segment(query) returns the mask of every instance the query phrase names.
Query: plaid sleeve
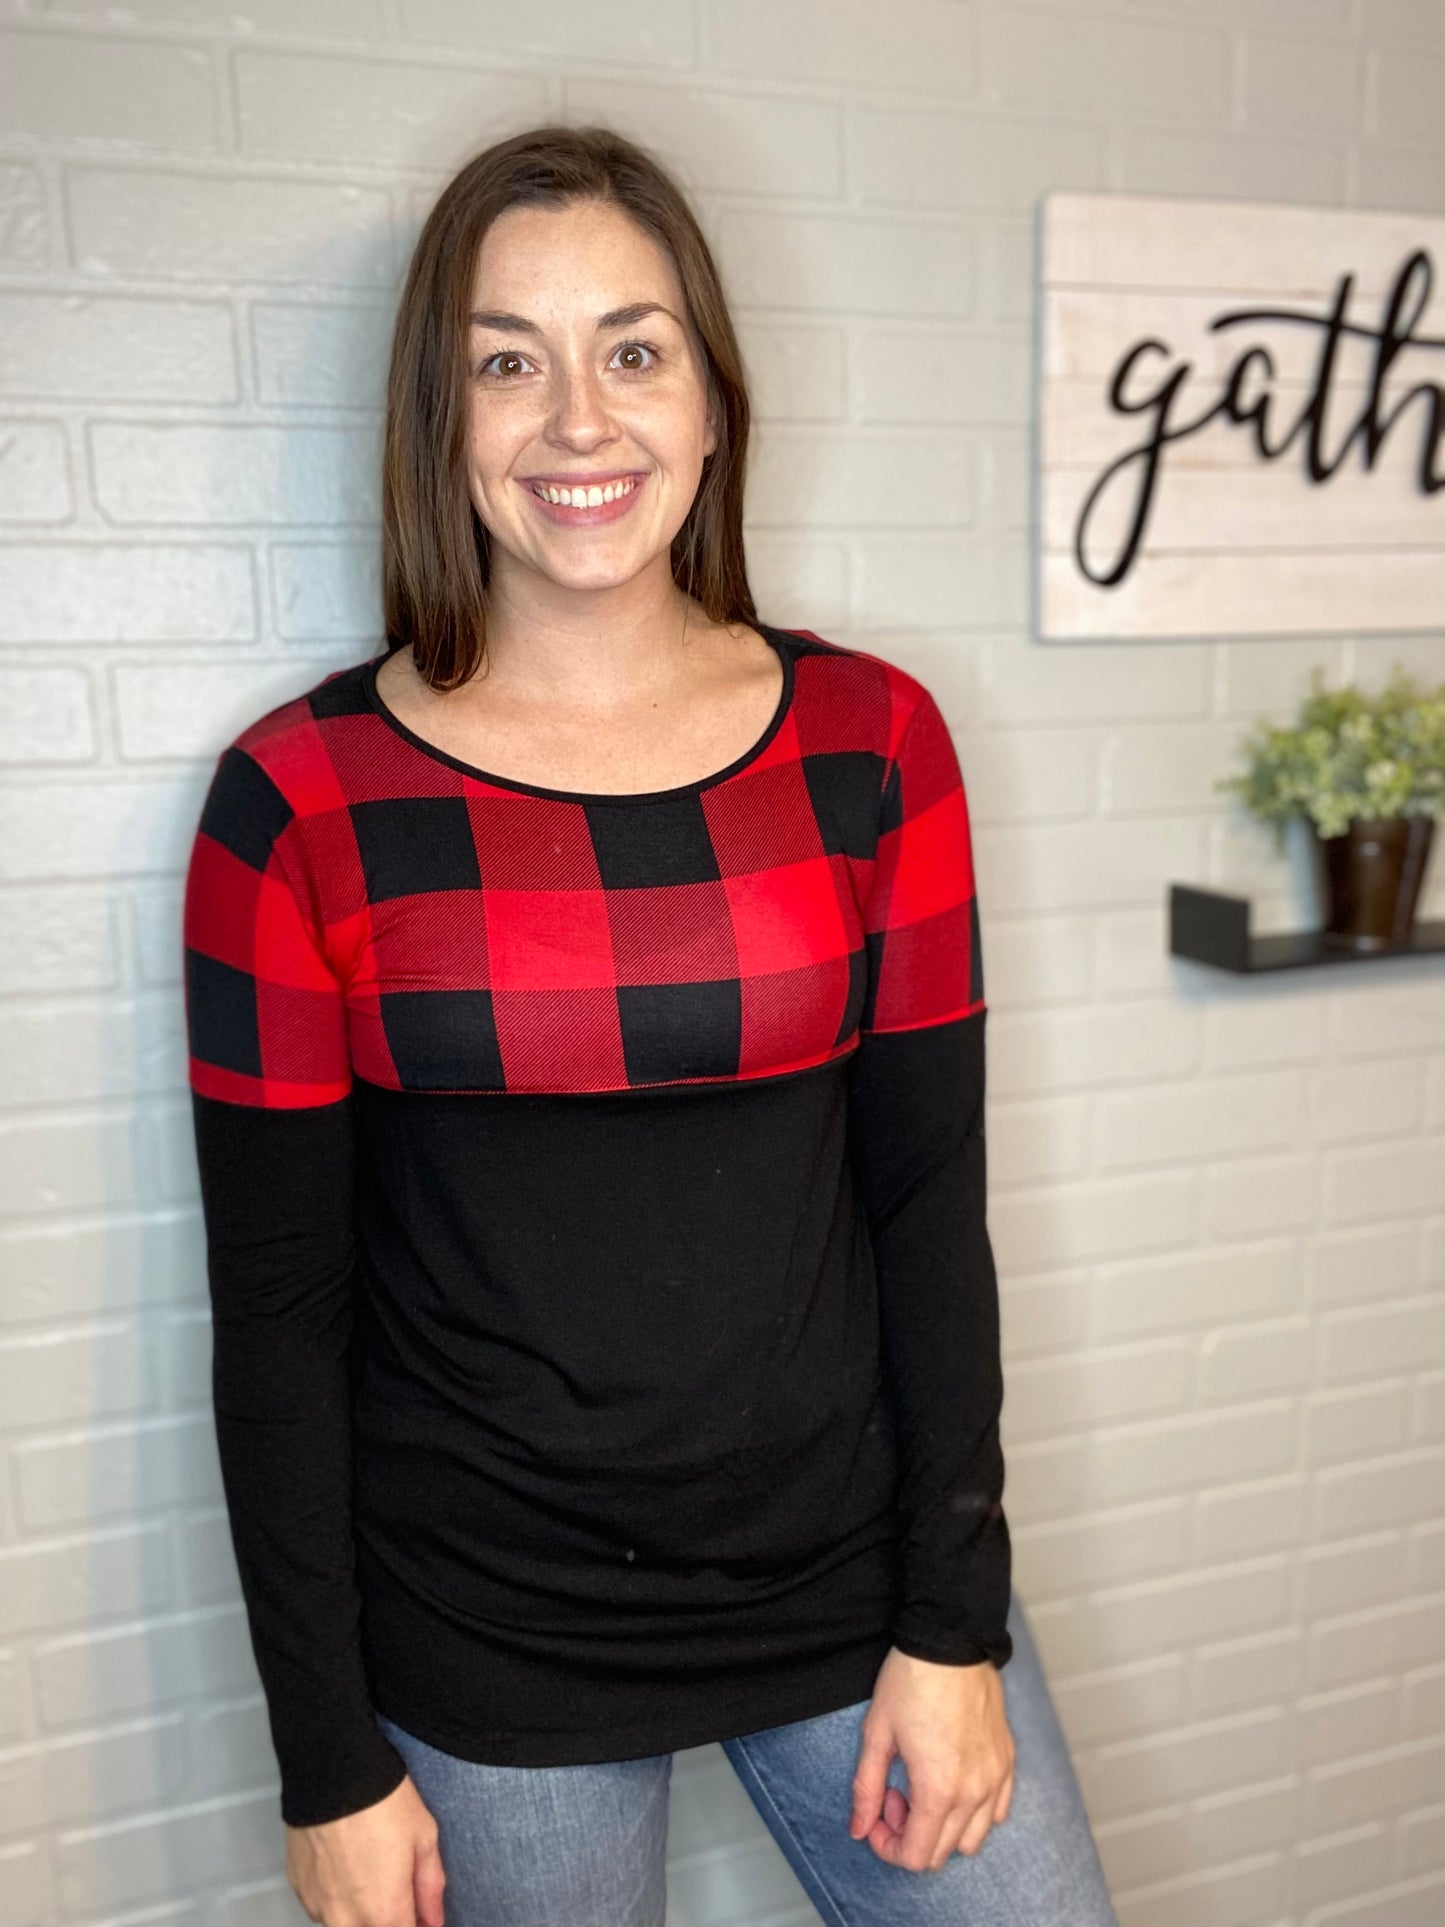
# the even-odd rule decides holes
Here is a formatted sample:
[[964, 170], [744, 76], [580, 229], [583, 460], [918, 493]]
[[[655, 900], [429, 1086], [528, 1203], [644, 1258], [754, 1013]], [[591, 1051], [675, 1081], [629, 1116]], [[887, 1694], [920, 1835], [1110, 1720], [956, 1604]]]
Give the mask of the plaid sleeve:
[[211, 1307], [214, 1423], [233, 1551], [281, 1777], [281, 1818], [292, 1827], [319, 1825], [376, 1803], [401, 1783], [406, 1766], [374, 1719], [361, 1634], [361, 1604], [354, 1571], [350, 1348], [356, 1280], [354, 1215], [356, 1163], [342, 990], [326, 964], [292, 847], [294, 811], [274, 781], [246, 751], [233, 745], [220, 757], [193, 845], [184, 903], [185, 994], [193, 1120]]
[[191, 1087], [201, 1095], [270, 1109], [303, 1107], [337, 1101], [348, 1093], [352, 1081], [342, 989], [327, 962], [305, 891], [295, 886], [295, 811], [267, 771], [245, 750], [233, 745], [222, 753], [204, 804], [188, 870], [183, 917], [186, 1009]]
[[869, 982], [861, 1026], [864, 1033], [905, 1030], [964, 1016], [984, 1007], [981, 945], [968, 805], [960, 766], [951, 735], [934, 698], [925, 689], [910, 714], [884, 782], [876, 863], [864, 916]]

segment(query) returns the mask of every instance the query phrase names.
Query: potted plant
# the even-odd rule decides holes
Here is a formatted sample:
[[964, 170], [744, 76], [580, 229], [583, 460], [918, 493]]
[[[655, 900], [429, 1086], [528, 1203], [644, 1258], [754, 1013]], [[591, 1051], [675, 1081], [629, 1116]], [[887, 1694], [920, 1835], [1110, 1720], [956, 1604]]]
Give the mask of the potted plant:
[[1244, 773], [1219, 779], [1215, 788], [1237, 790], [1251, 814], [1274, 825], [1277, 847], [1283, 848], [1286, 820], [1300, 814], [1311, 828], [1326, 906], [1322, 940], [1329, 945], [1367, 951], [1408, 944], [1433, 836], [1435, 817], [1445, 811], [1445, 684], [1423, 689], [1396, 663], [1390, 681], [1374, 696], [1352, 685], [1329, 690], [1317, 666], [1293, 727], [1257, 722], [1241, 744], [1249, 763]]

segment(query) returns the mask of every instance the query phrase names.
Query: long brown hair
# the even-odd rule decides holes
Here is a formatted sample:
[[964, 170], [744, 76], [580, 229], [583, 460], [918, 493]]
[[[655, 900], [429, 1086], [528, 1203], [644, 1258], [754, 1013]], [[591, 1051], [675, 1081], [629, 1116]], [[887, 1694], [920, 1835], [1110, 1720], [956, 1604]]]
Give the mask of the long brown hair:
[[465, 462], [468, 321], [477, 253], [490, 224], [507, 208], [518, 205], [560, 206], [576, 199], [598, 199], [626, 211], [670, 254], [680, 278], [688, 323], [704, 364], [718, 438], [671, 553], [673, 579], [715, 622], [758, 621], [746, 573], [742, 527], [744, 475], [750, 415], [741, 355], [712, 253], [680, 189], [649, 152], [608, 128], [547, 125], [506, 138], [470, 160], [443, 190], [420, 232], [401, 297], [389, 367], [382, 479], [382, 599], [389, 651], [411, 644], [416, 668], [439, 691], [465, 682], [485, 661], [489, 538], [468, 493]]

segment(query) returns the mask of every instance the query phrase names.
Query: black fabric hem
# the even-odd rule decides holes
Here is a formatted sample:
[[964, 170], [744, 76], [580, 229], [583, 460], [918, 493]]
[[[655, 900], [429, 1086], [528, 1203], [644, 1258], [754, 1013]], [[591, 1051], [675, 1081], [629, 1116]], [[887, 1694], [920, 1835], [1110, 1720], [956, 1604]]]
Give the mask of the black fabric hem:
[[624, 1728], [611, 1721], [571, 1734], [495, 1730], [487, 1733], [452, 1728], [423, 1708], [414, 1709], [389, 1694], [375, 1696], [376, 1710], [406, 1732], [440, 1750], [473, 1763], [533, 1767], [602, 1764], [675, 1752], [826, 1714], [869, 1698], [892, 1641], [885, 1637], [871, 1646], [831, 1656], [825, 1664], [783, 1682], [686, 1682], [670, 1688], [679, 1703], [671, 1716]]
[[990, 1661], [999, 1671], [1012, 1659], [1013, 1643], [1011, 1635], [1006, 1632], [993, 1639], [973, 1638], [962, 1636], [951, 1638], [917, 1635], [895, 1630], [893, 1644], [905, 1655], [932, 1663], [966, 1666]]
[[326, 1824], [364, 1810], [390, 1796], [408, 1775], [404, 1757], [377, 1728], [377, 1735], [384, 1743], [390, 1757], [380, 1757], [368, 1777], [357, 1779], [343, 1791], [320, 1795], [310, 1788], [303, 1776], [297, 1775], [296, 1780], [308, 1790], [298, 1791], [288, 1782], [284, 1784], [279, 1804], [283, 1823], [293, 1828], [306, 1828]]

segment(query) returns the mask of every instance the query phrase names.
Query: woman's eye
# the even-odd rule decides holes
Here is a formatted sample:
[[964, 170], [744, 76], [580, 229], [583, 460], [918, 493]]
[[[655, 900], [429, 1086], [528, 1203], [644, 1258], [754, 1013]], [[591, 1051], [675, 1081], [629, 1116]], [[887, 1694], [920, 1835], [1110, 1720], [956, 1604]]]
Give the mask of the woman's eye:
[[[517, 378], [519, 373], [529, 366], [528, 359], [517, 351], [508, 350], [497, 352], [483, 360], [475, 371], [478, 377], [491, 375], [493, 379], [506, 382]], [[660, 358], [660, 352], [654, 345], [638, 341], [628, 341], [618, 345], [613, 358], [626, 357], [621, 370], [627, 373], [646, 373]]]
[[[629, 341], [619, 345], [616, 354], [632, 356], [645, 355], [652, 357], [654, 361], [658, 358], [658, 350], [651, 345], [637, 341]], [[627, 372], [645, 372], [650, 363], [641, 364], [635, 359], [628, 364]]]
[[[525, 358], [515, 351], [500, 351], [481, 362], [477, 370], [478, 375], [485, 375], [496, 363], [509, 364], [525, 363]], [[510, 367], [499, 371], [499, 378], [505, 380], [513, 378], [513, 371]]]

